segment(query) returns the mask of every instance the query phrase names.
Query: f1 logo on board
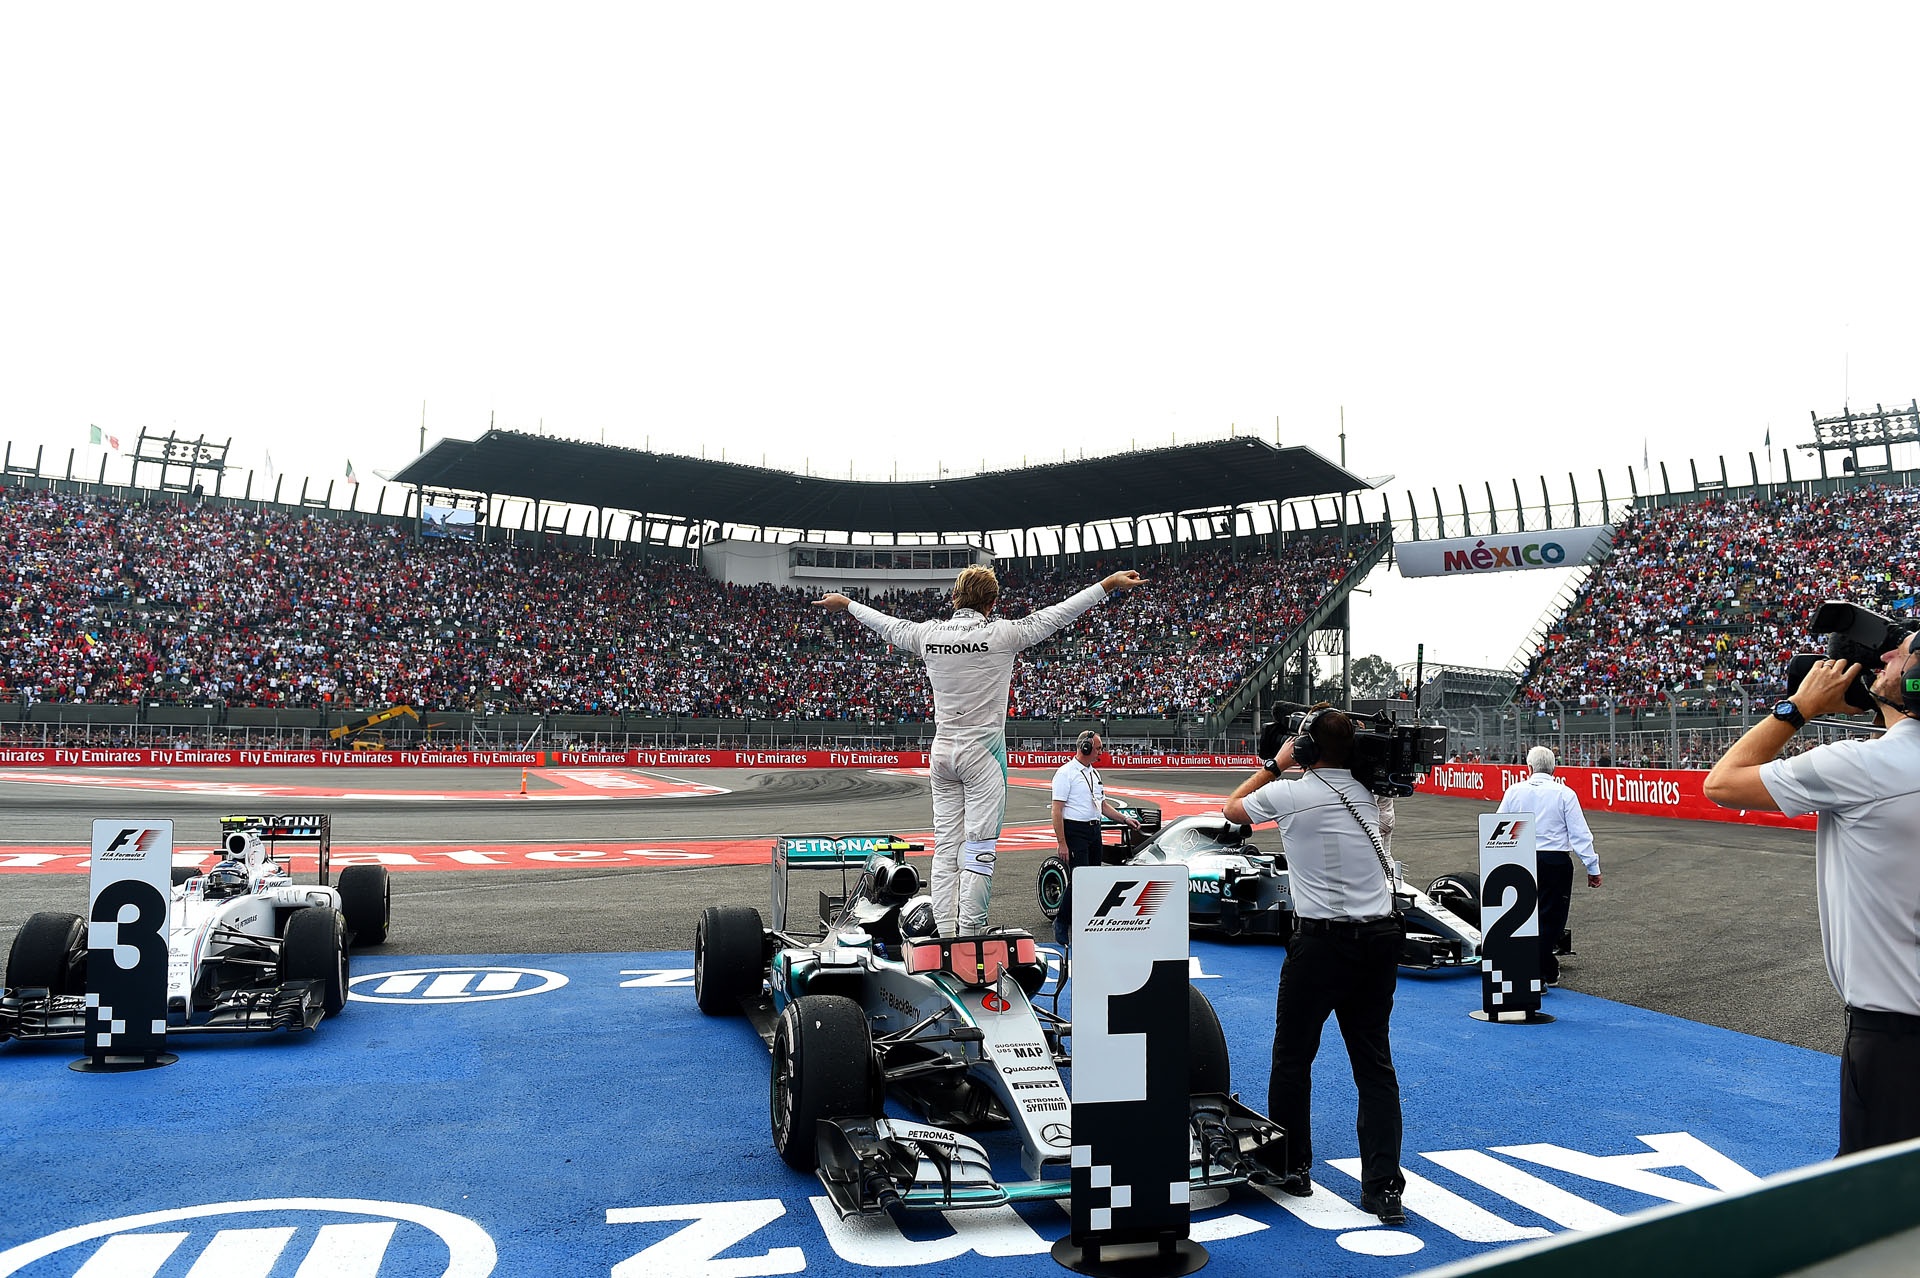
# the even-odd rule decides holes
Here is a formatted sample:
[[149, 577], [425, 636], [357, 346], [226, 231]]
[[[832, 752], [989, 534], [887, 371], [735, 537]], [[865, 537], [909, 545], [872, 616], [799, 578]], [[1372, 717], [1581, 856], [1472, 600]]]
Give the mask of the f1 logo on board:
[[[134, 827], [120, 830], [101, 854], [103, 859], [135, 860], [143, 856], [160, 833], [158, 829]], [[123, 848], [130, 849], [123, 852]]]
[[414, 969], [373, 973], [350, 979], [348, 997], [351, 1001], [421, 1005], [491, 1001], [546, 993], [564, 987], [569, 981], [564, 974], [542, 969], [514, 967], [473, 966]]
[[[372, 1275], [392, 1261], [391, 1271], [440, 1278], [489, 1278], [498, 1259], [493, 1239], [472, 1220], [446, 1211], [411, 1204], [358, 1199], [274, 1198], [217, 1203], [149, 1212], [64, 1230], [0, 1252], [0, 1278], [32, 1268], [34, 1273], [109, 1274], [157, 1274], [170, 1262], [193, 1257], [193, 1272], [266, 1274], [297, 1258], [301, 1273]], [[71, 1269], [36, 1266], [35, 1262], [67, 1252]], [[193, 1227], [224, 1216], [242, 1219]], [[171, 1227], [147, 1233], [154, 1225]]]
[[1487, 840], [1487, 846], [1517, 846], [1527, 823], [1523, 820], [1504, 820], [1497, 823], [1492, 829]]
[[1168, 881], [1123, 881], [1115, 882], [1085, 925], [1085, 931], [1140, 931], [1150, 926], [1152, 917], [1171, 894], [1172, 886]]

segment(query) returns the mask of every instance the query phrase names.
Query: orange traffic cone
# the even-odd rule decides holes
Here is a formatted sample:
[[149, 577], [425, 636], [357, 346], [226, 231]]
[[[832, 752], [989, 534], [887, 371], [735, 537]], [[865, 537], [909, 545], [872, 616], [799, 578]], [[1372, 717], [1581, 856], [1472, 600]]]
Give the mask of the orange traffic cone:
[[527, 794], [527, 770], [523, 768], [522, 775], [522, 781], [519, 793], [524, 798]]

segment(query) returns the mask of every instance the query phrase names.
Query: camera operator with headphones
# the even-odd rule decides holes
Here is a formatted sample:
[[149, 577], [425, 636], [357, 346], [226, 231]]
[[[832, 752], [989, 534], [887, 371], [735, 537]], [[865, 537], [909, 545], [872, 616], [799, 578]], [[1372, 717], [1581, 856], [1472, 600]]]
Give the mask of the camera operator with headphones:
[[[1280, 827], [1291, 876], [1297, 919], [1279, 981], [1268, 1114], [1286, 1130], [1288, 1161], [1278, 1188], [1298, 1197], [1312, 1194], [1311, 1071], [1327, 1016], [1337, 1015], [1357, 1086], [1363, 1209], [1390, 1225], [1404, 1224], [1400, 1097], [1388, 1036], [1403, 931], [1393, 901], [1391, 869], [1379, 838], [1376, 799], [1353, 775], [1354, 720], [1323, 703], [1307, 714], [1290, 740], [1277, 720], [1262, 731], [1260, 769], [1238, 786], [1223, 808], [1229, 820], [1250, 825], [1273, 820]], [[1297, 762], [1307, 773], [1298, 780], [1280, 779], [1280, 773]]]
[[1054, 921], [1056, 941], [1064, 946], [1070, 943], [1071, 869], [1083, 866], [1099, 866], [1101, 859], [1100, 817], [1106, 815], [1122, 821], [1138, 832], [1141, 824], [1106, 798], [1099, 773], [1093, 765], [1104, 745], [1098, 732], [1087, 730], [1078, 735], [1074, 757], [1057, 770], [1052, 781], [1052, 823], [1057, 842], [1069, 863], [1068, 880]]
[[1901, 630], [1866, 691], [1888, 727], [1879, 738], [1836, 741], [1784, 760], [1775, 757], [1809, 718], [1858, 712], [1846, 697], [1863, 666], [1841, 659], [1818, 661], [1793, 693], [1727, 751], [1705, 780], [1706, 797], [1725, 808], [1817, 814], [1815, 864], [1818, 911], [1828, 974], [1846, 1006], [1847, 1028], [1841, 1064], [1839, 1155], [1920, 1136], [1920, 858], [1913, 844], [1920, 827], [1920, 652]]

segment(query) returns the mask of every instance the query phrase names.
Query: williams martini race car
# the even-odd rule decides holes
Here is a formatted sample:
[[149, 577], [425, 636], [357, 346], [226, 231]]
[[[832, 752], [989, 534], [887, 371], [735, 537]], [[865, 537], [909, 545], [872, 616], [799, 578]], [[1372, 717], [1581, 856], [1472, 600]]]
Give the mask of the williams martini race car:
[[[311, 1029], [346, 1006], [350, 947], [384, 942], [390, 921], [390, 883], [385, 866], [343, 867], [336, 887], [329, 884], [330, 816], [320, 815], [221, 817], [222, 860], [207, 870], [174, 866], [168, 926], [168, 1034]], [[0, 1036], [29, 1040], [78, 1037], [84, 1034], [89, 925], [78, 914], [44, 911], [32, 914], [12, 939], [0, 999]], [[284, 840], [318, 844], [318, 883], [298, 885], [275, 846]]]
[[[915, 847], [892, 836], [827, 834], [781, 837], [773, 851], [772, 928], [750, 907], [714, 906], [702, 912], [695, 934], [695, 995], [701, 1011], [714, 1016], [747, 1014], [771, 1053], [770, 1119], [773, 1147], [791, 1167], [816, 1173], [841, 1217], [896, 1211], [990, 1208], [1011, 1202], [1069, 1196], [1071, 1105], [1060, 1072], [1071, 1065], [1071, 1024], [1058, 1014], [1059, 993], [1042, 997], [1049, 964], [1029, 933], [1007, 929], [950, 939], [934, 935], [932, 907], [904, 853]], [[1231, 1096], [1226, 1040], [1206, 998], [1190, 986], [1190, 1184], [1225, 1189], [1268, 1175], [1261, 1163], [1284, 1167], [1284, 1132]], [[820, 892], [817, 925], [794, 909], [793, 875], [808, 870], [837, 871], [838, 893]], [[1003, 1179], [986, 1144], [967, 1133], [1009, 1128], [1018, 1140], [1020, 1176]], [[915, 1115], [910, 1121], [887, 1112], [889, 1098]]]
[[[1139, 865], [1184, 864], [1188, 873], [1190, 926], [1197, 931], [1226, 935], [1273, 936], [1284, 942], [1291, 938], [1295, 910], [1285, 853], [1263, 851], [1252, 842], [1253, 830], [1215, 813], [1181, 817], [1163, 828], [1148, 842], [1134, 849], [1106, 849], [1108, 863]], [[1477, 926], [1478, 875], [1443, 875], [1422, 892], [1404, 883], [1404, 866], [1395, 861], [1395, 900], [1406, 921], [1400, 964], [1419, 969], [1477, 966], [1482, 938]], [[1057, 912], [1068, 868], [1059, 857], [1050, 857], [1041, 868], [1039, 881], [1041, 910], [1051, 919]], [[1269, 832], [1277, 844], [1278, 830]]]

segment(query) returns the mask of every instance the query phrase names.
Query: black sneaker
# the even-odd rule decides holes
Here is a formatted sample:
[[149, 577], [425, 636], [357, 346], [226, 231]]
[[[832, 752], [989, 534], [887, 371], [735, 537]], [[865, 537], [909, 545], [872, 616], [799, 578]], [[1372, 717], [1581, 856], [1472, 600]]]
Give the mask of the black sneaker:
[[1379, 1193], [1362, 1193], [1360, 1205], [1363, 1211], [1377, 1216], [1381, 1223], [1392, 1226], [1405, 1225], [1406, 1217], [1402, 1204], [1402, 1194], [1398, 1191], [1383, 1191]]
[[1557, 975], [1548, 979], [1544, 983], [1546, 988], [1560, 988], [1561, 984], [1561, 980]]
[[1277, 1179], [1273, 1186], [1284, 1193], [1297, 1198], [1310, 1197], [1314, 1191], [1308, 1170], [1297, 1170]]

